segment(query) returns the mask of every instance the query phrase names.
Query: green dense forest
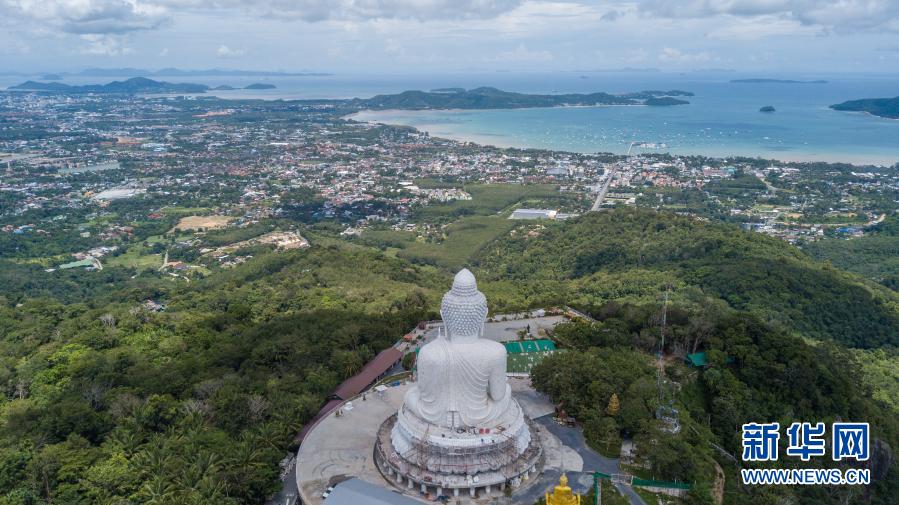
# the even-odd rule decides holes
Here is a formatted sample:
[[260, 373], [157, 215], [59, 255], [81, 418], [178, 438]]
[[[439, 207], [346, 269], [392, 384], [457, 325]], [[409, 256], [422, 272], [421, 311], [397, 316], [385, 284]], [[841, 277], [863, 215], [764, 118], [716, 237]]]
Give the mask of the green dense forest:
[[[334, 387], [422, 319], [435, 318], [440, 294], [448, 287], [456, 262], [470, 263], [495, 313], [568, 303], [592, 315], [598, 322], [558, 326], [554, 336], [563, 350], [534, 369], [534, 383], [582, 420], [587, 438], [600, 452], [610, 453], [623, 436], [635, 439], [650, 476], [696, 482], [690, 503], [707, 503], [716, 463], [728, 474], [725, 503], [888, 503], [899, 494], [899, 481], [891, 450], [898, 446], [895, 403], [888, 402], [895, 346], [899, 343], [899, 304], [895, 290], [816, 260], [791, 245], [731, 226], [645, 210], [621, 209], [586, 215], [571, 221], [514, 223], [484, 240], [454, 241], [452, 231], [438, 244], [397, 244], [417, 253], [405, 257], [373, 236], [350, 242], [310, 232], [311, 248], [278, 253], [262, 250], [249, 262], [185, 282], [114, 265], [99, 271], [64, 271], [47, 277], [40, 266], [9, 262], [17, 274], [5, 273], [0, 301], [0, 501], [0, 505], [101, 504], [261, 504], [278, 486], [278, 466], [301, 426], [315, 414]], [[736, 451], [740, 424], [751, 420], [832, 420], [837, 418], [870, 421], [876, 438], [875, 484], [864, 492], [823, 488], [746, 490], [734, 483], [734, 470], [710, 444]], [[670, 383], [667, 399], [680, 410], [683, 428], [678, 436], [664, 436], [653, 416], [658, 405], [652, 356], [658, 349], [660, 299], [667, 288], [671, 293], [666, 374]], [[684, 353], [706, 350], [713, 366], [702, 371], [679, 364]], [[209, 234], [210, 244], [234, 240], [223, 231]], [[606, 409], [613, 392], [622, 400], [618, 411]], [[241, 239], [268, 228], [241, 230]]]
[[[599, 451], [614, 456], [624, 436], [633, 439], [637, 448], [637, 465], [629, 469], [633, 474], [695, 483], [687, 503], [708, 503], [716, 463], [726, 472], [725, 503], [892, 503], [899, 494], [899, 473], [890, 462], [899, 439], [895, 395], [899, 393], [895, 351], [899, 341], [899, 296], [882, 285], [840, 270], [778, 240], [719, 223], [638, 208], [588, 214], [567, 223], [524, 224], [482, 250], [477, 259], [489, 298], [501, 304], [539, 306], [568, 303], [593, 316], [597, 322], [576, 322], [556, 327], [553, 337], [564, 351], [547, 358], [531, 372], [534, 383], [583, 424], [588, 442]], [[866, 419], [876, 428], [878, 453], [871, 467], [879, 482], [862, 494], [850, 488], [744, 488], [738, 484], [737, 467], [714, 446], [739, 456], [739, 425], [759, 419], [787, 424], [798, 419]], [[663, 292], [671, 292], [665, 350], [664, 400], [659, 400], [654, 356], [659, 350]], [[656, 412], [660, 405], [677, 408], [681, 431], [676, 435], [665, 432]], [[685, 354], [706, 351], [711, 366], [702, 370], [682, 364]], [[617, 396], [621, 405], [610, 414], [611, 395]], [[892, 232], [891, 220], [879, 230], [885, 237]]]
[[725, 300], [730, 307], [754, 313], [765, 321], [812, 338], [837, 341], [851, 347], [868, 348], [899, 345], [899, 294], [882, 286], [813, 260], [801, 251], [776, 239], [746, 232], [735, 226], [702, 221], [694, 218], [637, 209], [623, 209], [610, 212], [592, 213], [565, 224], [547, 224], [535, 233], [520, 232], [485, 248], [478, 261], [485, 278], [523, 287], [525, 299], [517, 302], [538, 306], [556, 303], [596, 303], [628, 297], [634, 300], [656, 299], [666, 285], [675, 286], [679, 296], [696, 298], [699, 294]]
[[899, 97], [893, 98], [879, 98], [852, 100], [844, 102], [839, 104], [831, 105], [832, 109], [840, 111], [865, 112], [877, 116], [896, 119], [899, 118]]
[[[664, 396], [660, 402], [652, 353], [658, 350], [660, 307], [611, 303], [584, 309], [598, 319], [597, 323], [579, 322], [557, 326], [553, 337], [566, 349], [543, 360], [531, 371], [534, 385], [551, 396], [583, 424], [587, 440], [595, 449], [615, 457], [625, 435], [635, 441], [637, 462], [628, 471], [645, 477], [688, 482], [694, 485], [686, 503], [710, 503], [710, 491], [716, 463], [726, 474], [726, 503], [848, 503], [857, 498], [852, 488], [826, 489], [811, 487], [743, 487], [739, 484], [738, 466], [718, 452], [715, 446], [740, 457], [740, 425], [757, 420], [778, 421], [785, 426], [799, 418], [827, 422], [849, 419], [869, 420], [876, 438], [870, 468], [878, 480], [868, 503], [891, 503], [899, 493], [899, 471], [891, 463], [892, 449], [899, 439], [899, 428], [893, 408], [873, 398], [869, 389], [856, 381], [862, 372], [860, 364], [845, 350], [833, 344], [812, 345], [763, 323], [751, 314], [710, 304], [689, 309], [676, 305], [670, 306], [665, 354], [682, 355], [685, 348], [706, 351], [712, 365], [706, 369], [691, 368], [676, 360], [666, 362]], [[681, 432], [667, 433], [656, 415], [659, 406], [675, 407]], [[814, 460], [803, 467], [833, 466], [834, 462]], [[801, 462], [781, 459], [781, 463], [802, 468]], [[613, 394], [620, 400], [616, 410], [609, 407]]]
[[[162, 282], [153, 293], [135, 286], [77, 303], [64, 304], [49, 298], [27, 300], [15, 308], [3, 303], [0, 312], [0, 381], [5, 393], [0, 401], [0, 504], [189, 503], [260, 503], [278, 487], [278, 465], [302, 424], [316, 413], [327, 393], [422, 318], [432, 317], [433, 298], [424, 295], [442, 277], [372, 251], [315, 248], [303, 252], [272, 255], [187, 286]], [[149, 295], [168, 304], [165, 312], [153, 312], [142, 305]]]
[[880, 223], [871, 227], [863, 237], [850, 239], [828, 238], [803, 245], [802, 249], [816, 259], [828, 261], [838, 268], [865, 276], [899, 292], [899, 216], [890, 216]]

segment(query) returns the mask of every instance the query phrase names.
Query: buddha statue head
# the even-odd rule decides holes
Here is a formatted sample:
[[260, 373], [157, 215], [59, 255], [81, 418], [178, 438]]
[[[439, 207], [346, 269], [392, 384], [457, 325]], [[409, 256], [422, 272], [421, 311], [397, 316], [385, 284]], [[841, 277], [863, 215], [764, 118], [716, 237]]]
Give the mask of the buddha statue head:
[[447, 337], [451, 339], [466, 339], [482, 337], [484, 325], [488, 311], [485, 295], [478, 290], [474, 275], [467, 269], [463, 269], [456, 274], [452, 287], [443, 297], [440, 311], [445, 326]]

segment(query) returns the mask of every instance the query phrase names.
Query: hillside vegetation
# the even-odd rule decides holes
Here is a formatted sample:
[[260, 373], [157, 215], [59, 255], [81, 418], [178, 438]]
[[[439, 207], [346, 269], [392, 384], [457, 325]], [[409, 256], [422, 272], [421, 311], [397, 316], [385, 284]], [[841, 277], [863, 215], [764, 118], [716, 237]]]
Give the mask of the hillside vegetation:
[[429, 92], [412, 90], [390, 95], [378, 95], [368, 99], [357, 99], [347, 102], [352, 106], [369, 109], [499, 109], [566, 106], [631, 105], [667, 106], [688, 104], [688, 101], [672, 98], [674, 96], [692, 96], [692, 93], [678, 90], [664, 91], [646, 91], [617, 95], [601, 92], [586, 94], [528, 94], [505, 91], [490, 87], [480, 87], [468, 90], [458, 89], [433, 91]]
[[[132, 289], [127, 280], [108, 298], [97, 295], [84, 302], [64, 304], [50, 298], [26, 300], [19, 308], [0, 303], [0, 458], [0, 505], [153, 503], [160, 504], [261, 504], [278, 486], [278, 465], [303, 423], [317, 412], [328, 393], [421, 319], [433, 317], [435, 273], [370, 251], [315, 247], [307, 251], [270, 255], [196, 283], [160, 283], [156, 290]], [[164, 312], [152, 312], [142, 304], [149, 296], [168, 305]]]
[[657, 297], [662, 287], [669, 283], [685, 293], [695, 290], [727, 302], [732, 308], [751, 312], [766, 321], [813, 338], [833, 340], [852, 347], [868, 348], [899, 344], [899, 298], [895, 293], [813, 260], [796, 248], [775, 239], [743, 231], [735, 226], [705, 222], [677, 215], [636, 209], [620, 209], [615, 211], [588, 214], [565, 224], [546, 223], [522, 225], [515, 235], [485, 248], [478, 261], [485, 278], [525, 286], [524, 291], [530, 293], [522, 302], [544, 304], [553, 299], [594, 303], [628, 296], [638, 299], [642, 296]]
[[852, 100], [830, 106], [832, 109], [840, 111], [865, 112], [877, 116], [894, 119], [899, 118], [899, 97], [893, 98], [877, 98]]
[[863, 237], [849, 239], [827, 238], [804, 245], [803, 250], [816, 259], [829, 261], [838, 268], [865, 276], [894, 290], [899, 292], [899, 217], [893, 216], [867, 230]]
[[[709, 504], [716, 462], [726, 474], [725, 504], [816, 503], [820, 504], [865, 503], [890, 504], [899, 491], [899, 471], [890, 461], [899, 438], [896, 411], [872, 396], [866, 384], [860, 383], [861, 365], [850, 353], [833, 344], [813, 345], [761, 322], [754, 315], [717, 306], [712, 302], [691, 309], [676, 303], [669, 307], [665, 354], [676, 359], [667, 360], [661, 398], [657, 384], [653, 354], [659, 350], [660, 305], [635, 305], [613, 302], [582, 308], [597, 319], [597, 323], [582, 321], [557, 326], [553, 335], [563, 348], [532, 368], [532, 383], [583, 425], [587, 442], [599, 451], [615, 457], [624, 436], [635, 442], [635, 460], [625, 470], [637, 475], [691, 483], [693, 488], [685, 501], [689, 504]], [[798, 419], [812, 419], [830, 424], [835, 420], [863, 419], [871, 423], [874, 452], [869, 467], [876, 479], [868, 497], [861, 497], [850, 488], [824, 488], [813, 486], [741, 486], [737, 466], [714, 446], [739, 457], [741, 425], [748, 422], [779, 421], [783, 427]], [[706, 351], [711, 366], [691, 369], [676, 358], [686, 351]], [[795, 468], [834, 467], [836, 463], [819, 459], [806, 463], [782, 456], [777, 466]], [[658, 419], [657, 410], [661, 406], [676, 408], [679, 433], [668, 432], [669, 424]]]
[[[450, 226], [442, 243], [380, 249], [331, 237], [325, 227], [308, 232], [312, 248], [277, 253], [262, 249], [248, 263], [185, 280], [113, 264], [101, 271], [43, 272], [39, 266], [20, 266], [27, 280], [6, 273], [7, 288], [0, 295], [0, 487], [0, 505], [101, 504], [261, 504], [278, 486], [278, 466], [302, 425], [316, 413], [334, 387], [422, 319], [433, 319], [456, 265], [473, 263], [494, 313], [568, 302], [594, 315], [600, 324], [559, 328], [556, 336], [565, 352], [540, 366], [534, 380], [584, 421], [588, 439], [600, 449], [629, 434], [646, 443], [659, 435], [652, 420], [657, 398], [650, 354], [658, 345], [658, 312], [662, 292], [671, 285], [669, 356], [705, 349], [715, 367], [698, 374], [672, 362], [668, 373], [682, 388], [670, 394], [683, 413], [684, 433], [644, 455], [649, 467], [668, 478], [697, 479], [699, 490], [690, 503], [705, 503], [714, 457], [709, 441], [734, 450], [738, 425], [750, 417], [869, 420], [876, 427], [882, 456], [899, 445], [885, 399], [891, 392], [893, 354], [870, 351], [847, 352], [839, 345], [874, 348], [896, 342], [896, 293], [815, 261], [790, 245], [734, 228], [651, 211], [621, 210], [590, 214], [569, 222], [512, 222], [494, 214], [520, 200], [500, 198]], [[864, 497], [806, 489], [757, 494], [760, 503], [781, 503], [784, 496], [817, 503], [862, 503]], [[886, 503], [896, 490], [895, 471], [882, 465], [871, 503]], [[621, 396], [621, 413], [603, 415], [611, 391]], [[496, 220], [501, 232], [482, 233], [481, 220]], [[727, 503], [739, 503], [740, 489], [730, 489]], [[878, 360], [863, 369], [857, 364], [868, 355]], [[434, 255], [430, 266], [414, 255]], [[159, 311], [147, 299], [165, 305]], [[216, 231], [209, 240], [225, 239]]]
[[143, 77], [134, 77], [123, 81], [114, 81], [106, 84], [78, 85], [71, 85], [55, 82], [45, 83], [29, 81], [8, 88], [14, 90], [41, 91], [50, 91], [60, 93], [120, 93], [124, 94], [145, 93], [203, 93], [209, 89], [207, 85], [188, 83], [172, 83], [161, 81], [157, 81]]

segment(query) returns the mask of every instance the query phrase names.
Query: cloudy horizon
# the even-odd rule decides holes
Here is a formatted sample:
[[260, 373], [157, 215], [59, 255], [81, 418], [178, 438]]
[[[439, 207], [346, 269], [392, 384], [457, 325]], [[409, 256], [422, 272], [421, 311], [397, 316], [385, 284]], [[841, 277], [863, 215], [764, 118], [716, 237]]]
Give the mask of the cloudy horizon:
[[74, 71], [85, 67], [202, 68], [331, 72], [373, 72], [531, 70], [551, 71], [644, 68], [679, 71], [711, 68], [791, 73], [895, 72], [899, 60], [899, 2], [888, 0], [843, 0], [839, 2], [808, 0], [646, 0], [637, 2], [512, 0], [263, 0], [253, 3], [236, 0], [0, 0], [0, 58], [6, 71]]

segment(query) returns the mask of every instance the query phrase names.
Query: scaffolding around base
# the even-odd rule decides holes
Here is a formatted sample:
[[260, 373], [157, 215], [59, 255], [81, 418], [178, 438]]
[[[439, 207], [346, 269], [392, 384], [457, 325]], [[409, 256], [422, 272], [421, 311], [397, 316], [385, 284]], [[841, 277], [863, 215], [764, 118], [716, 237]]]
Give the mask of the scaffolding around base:
[[[504, 440], [486, 444], [475, 443], [452, 445], [427, 442], [428, 436], [416, 440], [404, 454], [398, 454], [391, 439], [397, 420], [397, 415], [393, 415], [382, 424], [379, 430], [374, 453], [375, 461], [381, 473], [399, 487], [414, 488], [423, 493], [432, 491], [438, 495], [458, 495], [461, 489], [471, 496], [505, 490], [507, 486], [516, 488], [524, 481], [537, 475], [542, 468], [544, 456], [535, 425], [528, 419], [525, 427], [530, 433], [527, 446], [522, 450], [516, 447], [515, 438], [508, 437]], [[454, 434], [470, 441], [480, 442], [484, 436], [481, 432]]]

